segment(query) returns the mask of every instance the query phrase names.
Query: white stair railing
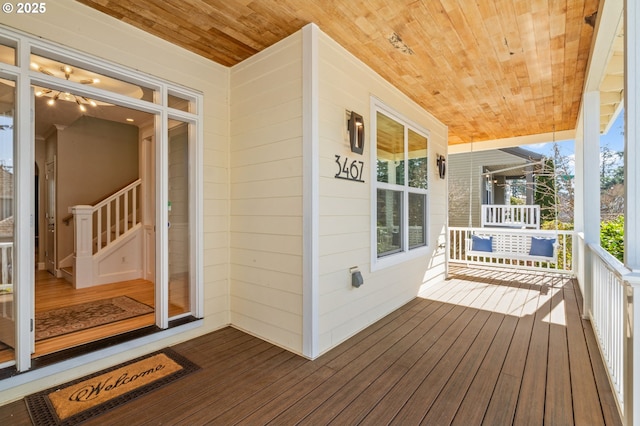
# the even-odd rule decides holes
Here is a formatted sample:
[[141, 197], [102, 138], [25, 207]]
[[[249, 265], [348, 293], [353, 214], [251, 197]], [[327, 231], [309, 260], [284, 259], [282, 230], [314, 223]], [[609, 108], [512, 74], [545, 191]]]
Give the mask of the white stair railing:
[[130, 229], [138, 223], [137, 201], [141, 180], [139, 179], [94, 206], [92, 210], [93, 220], [95, 224], [94, 231], [93, 240], [96, 241], [94, 253], [96, 254], [107, 247]]
[[72, 206], [71, 211], [74, 221], [74, 273], [76, 282], [90, 282], [93, 271], [93, 257], [113, 244], [139, 223], [138, 216], [138, 203], [141, 180], [138, 179], [110, 196], [101, 201], [94, 206], [84, 205]]

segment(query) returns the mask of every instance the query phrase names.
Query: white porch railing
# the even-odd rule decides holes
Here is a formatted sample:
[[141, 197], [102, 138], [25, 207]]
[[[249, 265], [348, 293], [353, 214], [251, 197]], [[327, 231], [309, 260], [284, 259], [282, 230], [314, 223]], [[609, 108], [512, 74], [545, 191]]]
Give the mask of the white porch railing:
[[13, 242], [2, 242], [0, 245], [0, 285], [13, 285]]
[[[568, 230], [537, 230], [494, 228], [449, 227], [449, 243], [448, 262], [490, 266], [513, 267], [513, 268], [571, 274], [573, 273], [572, 250], [574, 235], [574, 231]], [[530, 250], [532, 237], [555, 240], [553, 257], [532, 256]], [[486, 252], [471, 251], [471, 245], [472, 235], [488, 237], [492, 237], [493, 250]]]
[[[0, 280], [1, 278], [0, 287], [0, 297], [4, 294], [13, 294], [13, 242], [4, 242], [0, 244]], [[13, 303], [4, 303], [0, 301], [0, 317], [14, 320]]]
[[625, 341], [626, 330], [625, 323], [628, 319], [630, 305], [628, 299], [634, 291], [628, 284], [625, 277], [632, 273], [623, 264], [598, 245], [588, 244], [587, 249], [590, 255], [591, 279], [591, 287], [592, 295], [591, 299], [590, 318], [599, 345], [603, 360], [608, 370], [611, 385], [616, 396], [621, 413], [625, 413], [625, 402], [628, 398], [625, 394], [625, 378], [631, 377], [631, 374], [625, 374], [625, 364], [626, 360]]
[[483, 204], [481, 211], [481, 227], [500, 227], [521, 228], [540, 229], [540, 205], [489, 205]]

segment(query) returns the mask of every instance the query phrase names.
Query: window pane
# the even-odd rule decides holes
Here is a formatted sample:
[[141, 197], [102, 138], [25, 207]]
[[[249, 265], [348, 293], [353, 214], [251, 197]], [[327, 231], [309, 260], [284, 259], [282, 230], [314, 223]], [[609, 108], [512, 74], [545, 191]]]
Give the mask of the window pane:
[[377, 114], [377, 133], [376, 137], [377, 155], [377, 182], [383, 182], [404, 185], [404, 126], [379, 112]]
[[190, 235], [189, 206], [189, 163], [188, 159], [189, 137], [189, 129], [188, 124], [171, 120], [170, 122], [168, 154], [169, 161], [168, 182], [169, 210], [168, 214], [170, 226], [169, 232], [169, 318], [190, 312]]
[[36, 113], [39, 119], [35, 121], [35, 129], [36, 135], [45, 135], [56, 125], [69, 126], [81, 118], [91, 117], [95, 119], [94, 123], [101, 123], [105, 125], [113, 122], [135, 126], [141, 128], [154, 125], [154, 115], [145, 112], [100, 101], [96, 101], [71, 91], [61, 91], [42, 86], [33, 86], [35, 100]]
[[170, 94], [168, 94], [168, 106], [171, 108], [177, 109], [185, 112], [189, 112], [196, 113], [193, 102], [185, 98]]
[[14, 359], [15, 335], [15, 298], [13, 274], [14, 267], [13, 263], [14, 245], [14, 169], [13, 165], [14, 145], [14, 119], [13, 112], [15, 108], [15, 82], [0, 79], [0, 97], [3, 108], [0, 112], [0, 194], [3, 194], [0, 198], [0, 364]]
[[402, 192], [382, 189], [377, 189], [377, 249], [378, 257], [398, 252], [402, 250]]
[[[0, 44], [0, 62], [11, 65], [16, 65], [15, 48], [10, 46], [4, 45], [5, 44]], [[2, 43], [2, 41], [0, 41], [0, 43]]]
[[31, 68], [44, 74], [74, 82], [83, 84], [123, 95], [137, 99], [154, 102], [154, 90], [149, 88], [117, 79], [101, 74], [37, 55], [31, 54]]
[[416, 188], [427, 189], [428, 183], [427, 140], [428, 139], [411, 130], [408, 130], [408, 163], [409, 167], [408, 174], [409, 186]]
[[409, 200], [409, 249], [426, 245], [426, 229], [425, 225], [426, 211], [426, 194], [421, 194], [409, 193], [408, 202]]

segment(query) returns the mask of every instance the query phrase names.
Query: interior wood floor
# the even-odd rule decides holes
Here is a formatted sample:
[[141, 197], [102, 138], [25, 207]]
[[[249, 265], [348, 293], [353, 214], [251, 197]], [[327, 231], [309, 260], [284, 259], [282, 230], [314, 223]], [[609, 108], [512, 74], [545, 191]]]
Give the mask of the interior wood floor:
[[[614, 400], [589, 322], [581, 319], [581, 295], [574, 281], [565, 277], [480, 269], [460, 269], [454, 271], [451, 279], [435, 285], [416, 298], [315, 360], [310, 361], [230, 327], [177, 345], [173, 348], [201, 366], [201, 370], [88, 421], [88, 425], [118, 424], [227, 425], [357, 424], [500, 425], [516, 424], [621, 425]], [[0, 424], [30, 424], [24, 400], [0, 407]]]
[[[75, 290], [72, 285], [62, 278], [58, 278], [46, 271], [38, 270], [35, 274], [36, 289], [35, 294], [35, 307], [36, 313], [54, 309], [102, 299], [124, 295], [153, 307], [155, 302], [154, 295], [154, 284], [150, 281], [140, 279]], [[155, 324], [155, 315], [151, 313], [120, 321], [39, 341], [35, 345], [35, 352], [31, 358], [35, 358], [61, 350], [77, 346]], [[0, 352], [0, 363], [13, 359], [13, 349], [8, 349]]]

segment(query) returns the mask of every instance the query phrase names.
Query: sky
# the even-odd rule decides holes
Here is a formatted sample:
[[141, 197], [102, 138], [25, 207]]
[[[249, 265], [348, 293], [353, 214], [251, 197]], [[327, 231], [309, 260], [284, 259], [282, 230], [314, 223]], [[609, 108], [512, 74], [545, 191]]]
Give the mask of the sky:
[[[13, 129], [8, 127], [0, 130], [0, 164], [9, 167], [13, 167]], [[13, 117], [0, 116], [0, 125], [13, 126]]]
[[[601, 136], [600, 141], [601, 148], [605, 146], [609, 148], [611, 151], [618, 152], [624, 150], [624, 137], [623, 133], [624, 129], [624, 111], [622, 111], [614, 122], [607, 134]], [[545, 143], [528, 145], [521, 147], [546, 156], [552, 156], [553, 142]], [[574, 156], [575, 152], [573, 139], [571, 140], [558, 142], [561, 153], [566, 156]]]

